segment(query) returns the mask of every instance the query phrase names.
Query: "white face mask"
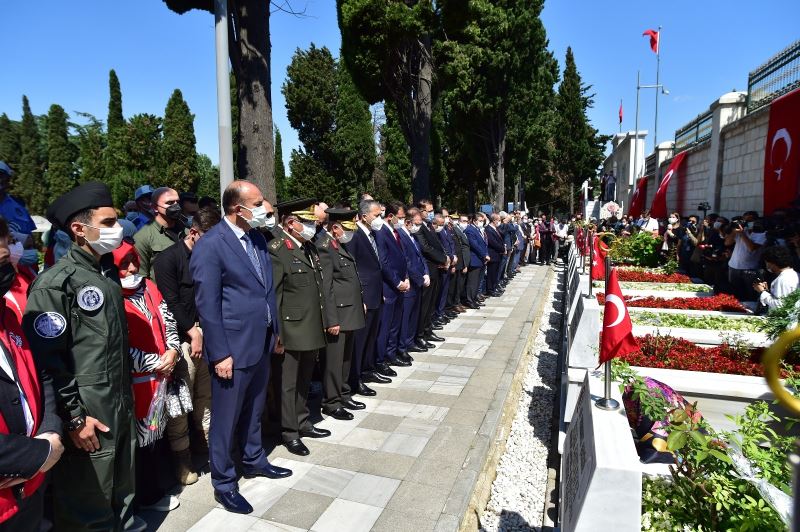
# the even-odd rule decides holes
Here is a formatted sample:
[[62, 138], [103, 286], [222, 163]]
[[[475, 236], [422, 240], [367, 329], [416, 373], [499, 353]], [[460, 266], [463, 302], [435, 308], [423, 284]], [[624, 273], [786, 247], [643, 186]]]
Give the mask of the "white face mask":
[[15, 266], [18, 264], [24, 252], [24, 245], [20, 242], [16, 242], [13, 244], [9, 245], [9, 251], [10, 255], [9, 259], [11, 263]]
[[436, 227], [435, 225], [435, 230], [437, 233], [441, 232], [444, 228], [445, 227], [441, 225], [437, 225]]
[[267, 215], [265, 207], [263, 205], [251, 209], [242, 205], [238, 205], [247, 210], [251, 213], [252, 217], [251, 219], [245, 219], [252, 228], [256, 228], [265, 227], [267, 224]]
[[273, 216], [266, 218], [265, 225], [263, 226], [269, 229], [273, 229], [276, 225], [276, 218], [273, 214]]
[[713, 223], [713, 228], [717, 230], [721, 228], [722, 227], [722, 223], [718, 221]]
[[303, 228], [302, 232], [299, 234], [307, 241], [312, 240], [316, 234], [316, 224], [313, 222], [302, 222]]
[[118, 248], [122, 242], [123, 236], [123, 228], [117, 222], [114, 227], [108, 228], [105, 227], [101, 228], [95, 227], [88, 224], [83, 224], [87, 227], [90, 227], [99, 231], [99, 236], [97, 240], [91, 241], [87, 239], [86, 240], [90, 247], [98, 254], [103, 255], [108, 253]]
[[145, 278], [137, 272], [137, 273], [130, 274], [125, 277], [120, 279], [121, 286], [125, 289], [134, 289], [138, 288]]
[[339, 242], [344, 244], [348, 243], [352, 240], [354, 233], [353, 231], [344, 231], [344, 233], [338, 238]]
[[670, 217], [668, 220], [670, 224], [673, 224], [677, 222], [677, 218], [673, 217]]
[[461, 220], [458, 224], [459, 228], [463, 231], [464, 230], [469, 226], [468, 222], [461, 222]]
[[373, 231], [380, 231], [383, 226], [383, 219], [379, 217], [377, 217], [372, 220], [370, 226]]
[[409, 230], [411, 234], [415, 234], [419, 232], [421, 225], [412, 224], [409, 228]]

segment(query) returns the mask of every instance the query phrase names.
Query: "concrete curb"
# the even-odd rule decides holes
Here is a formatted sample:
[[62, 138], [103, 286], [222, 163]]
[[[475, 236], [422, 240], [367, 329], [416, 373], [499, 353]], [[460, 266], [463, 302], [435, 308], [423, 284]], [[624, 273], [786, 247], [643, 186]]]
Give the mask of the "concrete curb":
[[[488, 452], [474, 485], [468, 506], [459, 526], [459, 532], [471, 532], [480, 529], [480, 516], [491, 498], [491, 488], [496, 475], [496, 470], [500, 460], [505, 451], [507, 441], [516, 412], [517, 405], [522, 391], [525, 372], [519, 370], [527, 368], [533, 354], [531, 350], [539, 329], [544, 307], [547, 301], [546, 297], [539, 297], [539, 301], [530, 308], [525, 324], [528, 328], [527, 334], [520, 334], [514, 349], [514, 354], [519, 353], [518, 357], [512, 356], [508, 364], [512, 364], [516, 360], [511, 383], [504, 399], [501, 395], [506, 391], [501, 389], [496, 392], [494, 399], [503, 401], [501, 412], [491, 436]], [[553, 276], [557, 273], [549, 267], [544, 281], [536, 295], [548, 294]]]

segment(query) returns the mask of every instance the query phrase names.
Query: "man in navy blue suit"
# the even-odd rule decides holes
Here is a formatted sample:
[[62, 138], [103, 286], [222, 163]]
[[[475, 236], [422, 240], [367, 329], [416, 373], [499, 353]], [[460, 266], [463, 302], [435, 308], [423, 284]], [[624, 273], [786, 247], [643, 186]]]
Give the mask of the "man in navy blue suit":
[[468, 240], [470, 253], [470, 259], [466, 285], [466, 292], [467, 302], [469, 307], [475, 309], [479, 308], [479, 300], [478, 295], [481, 275], [483, 271], [484, 265], [488, 263], [490, 259], [488, 247], [481, 234], [479, 229], [476, 225], [479, 221], [477, 216], [473, 215], [469, 218], [471, 223], [463, 230]]
[[500, 267], [505, 255], [505, 249], [503, 237], [499, 230], [500, 218], [499, 214], [493, 213], [491, 216], [491, 222], [487, 227], [485, 231], [488, 248], [488, 254], [490, 258], [487, 267], [487, 274], [486, 279], [487, 291], [490, 296], [499, 296], [501, 292], [500, 288], [498, 284], [499, 280]]
[[195, 284], [196, 305], [204, 334], [205, 354], [212, 371], [212, 400], [209, 442], [211, 475], [215, 498], [226, 510], [237, 513], [250, 513], [254, 509], [238, 491], [238, 479], [232, 452], [237, 446], [242, 454], [243, 473], [246, 478], [257, 476], [280, 478], [292, 475], [290, 470], [270, 465], [262, 445], [261, 432], [261, 418], [265, 402], [271, 354], [278, 340], [278, 318], [275, 294], [272, 283], [272, 269], [265, 239], [257, 229], [266, 225], [267, 215], [273, 208], [255, 185], [246, 181], [234, 181], [223, 193], [222, 202], [225, 215], [222, 221], [207, 232], [193, 250], [190, 267]]
[[434, 228], [443, 248], [448, 260], [448, 267], [441, 272], [441, 278], [436, 301], [435, 299], [434, 321], [442, 325], [458, 315], [445, 309], [450, 285], [455, 270], [457, 259], [454, 242], [451, 235], [448, 231], [446, 226], [450, 218], [440, 212], [434, 216]]
[[380, 261], [372, 227], [373, 223], [380, 229], [380, 203], [369, 199], [359, 202], [357, 226], [352, 238], [345, 246], [354, 259], [362, 288], [363, 301], [366, 306], [365, 327], [355, 332], [355, 348], [351, 365], [349, 384], [352, 392], [364, 396], [373, 396], [377, 393], [367, 386], [364, 382], [388, 383], [392, 380], [375, 372], [375, 350], [383, 298], [383, 285]]
[[418, 345], [415, 341], [417, 332], [422, 295], [422, 290], [430, 285], [430, 279], [427, 265], [418, 243], [412, 235], [420, 230], [423, 223], [421, 214], [417, 208], [410, 208], [405, 210], [401, 207], [396, 207], [398, 218], [404, 218], [404, 223], [398, 230], [406, 260], [411, 288], [403, 294], [403, 311], [398, 350], [398, 359], [412, 362], [413, 358], [407, 353], [412, 352], [423, 352], [429, 349], [423, 345]]
[[382, 376], [393, 377], [398, 374], [388, 366], [409, 366], [410, 362], [396, 359], [403, 309], [403, 294], [409, 290], [410, 284], [407, 273], [407, 265], [401, 242], [394, 225], [398, 220], [398, 213], [397, 206], [389, 205], [385, 207], [386, 218], [380, 230], [375, 232], [375, 237], [381, 264], [381, 269], [383, 280], [383, 304], [377, 341], [377, 352], [376, 369]]
[[444, 341], [444, 339], [435, 334], [433, 330], [441, 330], [443, 326], [433, 323], [433, 316], [436, 305], [436, 297], [439, 292], [440, 274], [448, 269], [450, 261], [444, 249], [432, 226], [434, 215], [433, 206], [430, 200], [424, 199], [418, 202], [418, 208], [422, 214], [424, 211], [423, 222], [419, 231], [413, 235], [417, 242], [427, 263], [430, 277], [430, 285], [423, 290], [417, 333], [417, 345], [424, 345], [429, 348], [436, 347], [429, 341]]

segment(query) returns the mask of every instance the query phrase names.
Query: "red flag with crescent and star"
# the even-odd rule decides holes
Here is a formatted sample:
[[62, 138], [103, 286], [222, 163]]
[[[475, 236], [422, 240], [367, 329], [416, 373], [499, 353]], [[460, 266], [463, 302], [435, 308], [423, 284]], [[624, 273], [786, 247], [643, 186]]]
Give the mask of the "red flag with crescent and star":
[[601, 245], [601, 241], [595, 234], [592, 249], [592, 261], [591, 274], [592, 280], [605, 280], [605, 256], [608, 249], [603, 249]]
[[637, 185], [630, 200], [630, 206], [628, 212], [629, 216], [636, 218], [640, 216], [643, 210], [646, 198], [647, 177], [642, 177], [637, 181]]
[[770, 107], [769, 124], [765, 146], [764, 169], [764, 213], [769, 216], [774, 210], [790, 207], [794, 201], [798, 199], [798, 180], [800, 180], [800, 88], [795, 90], [773, 101]]
[[[651, 217], [658, 219], [666, 218], [668, 214], [666, 198], [668, 188], [671, 181], [679, 171], [681, 164], [686, 156], [686, 152], [681, 152], [673, 158], [661, 182], [653, 200], [650, 210]], [[681, 177], [678, 174], [677, 178]]]
[[610, 274], [605, 296], [602, 337], [600, 351], [599, 366], [612, 359], [635, 351], [640, 348], [633, 334], [631, 320], [619, 284], [616, 269], [612, 268]]
[[650, 46], [652, 51], [657, 54], [659, 53], [659, 31], [649, 29], [644, 31], [642, 35], [650, 37]]

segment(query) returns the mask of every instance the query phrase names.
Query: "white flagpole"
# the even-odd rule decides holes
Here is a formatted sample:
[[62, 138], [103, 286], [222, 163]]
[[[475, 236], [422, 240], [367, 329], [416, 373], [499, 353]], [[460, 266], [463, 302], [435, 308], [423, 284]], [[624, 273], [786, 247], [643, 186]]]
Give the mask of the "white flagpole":
[[657, 47], [656, 51], [657, 55], [657, 65], [656, 86], [655, 115], [654, 138], [654, 153], [657, 149], [658, 143], [657, 141], [658, 121], [658, 104], [660, 88], [660, 54], [662, 31], [662, 26], [659, 26], [657, 36]]

